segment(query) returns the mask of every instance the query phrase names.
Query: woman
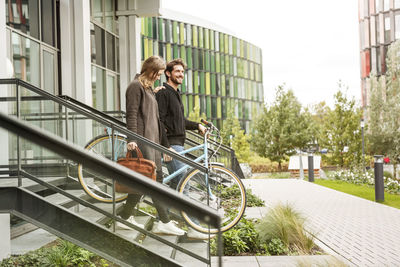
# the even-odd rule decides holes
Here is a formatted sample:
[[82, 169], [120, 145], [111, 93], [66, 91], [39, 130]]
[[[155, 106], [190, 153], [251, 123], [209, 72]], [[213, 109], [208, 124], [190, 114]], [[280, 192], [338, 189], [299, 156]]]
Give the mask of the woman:
[[[128, 87], [126, 93], [126, 112], [127, 128], [132, 131], [158, 144], [165, 144], [165, 131], [161, 129], [162, 125], [160, 124], [158, 106], [153, 89], [154, 82], [159, 79], [166, 67], [164, 60], [157, 56], [152, 56], [145, 60], [142, 66], [141, 73], [137, 75]], [[183, 235], [185, 232], [177, 227], [168, 217], [167, 209], [156, 199], [152, 198], [161, 221], [155, 222], [152, 231], [154, 233], [160, 234]], [[162, 178], [161, 153], [144, 144], [139, 144], [133, 140], [128, 140], [127, 150], [134, 150], [138, 145], [143, 154], [144, 158], [154, 161], [157, 167], [157, 181], [162, 183]], [[143, 226], [136, 222], [133, 216], [134, 208], [141, 198], [142, 194], [129, 194], [126, 202], [119, 216], [133, 224], [143, 228]], [[120, 228], [127, 228], [125, 224], [117, 223]], [[160, 86], [155, 89], [157, 91], [164, 88]]]

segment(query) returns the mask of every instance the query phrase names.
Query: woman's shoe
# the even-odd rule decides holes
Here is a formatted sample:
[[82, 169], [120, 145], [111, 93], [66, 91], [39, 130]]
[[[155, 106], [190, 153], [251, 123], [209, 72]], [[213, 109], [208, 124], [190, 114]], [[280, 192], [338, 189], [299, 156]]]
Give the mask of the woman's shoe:
[[173, 221], [169, 221], [168, 223], [164, 223], [160, 221], [158, 222], [154, 222], [152, 233], [164, 235], [176, 235], [181, 236], [185, 234], [185, 231], [177, 227]]
[[[129, 227], [129, 226], [122, 223], [118, 221], [116, 223], [116, 229], [125, 230], [133, 230], [133, 228]], [[126, 221], [138, 227], [143, 228], [144, 228], [144, 225], [137, 222], [136, 221], [134, 218], [134, 216], [130, 216]], [[119, 218], [121, 218], [120, 216]]]

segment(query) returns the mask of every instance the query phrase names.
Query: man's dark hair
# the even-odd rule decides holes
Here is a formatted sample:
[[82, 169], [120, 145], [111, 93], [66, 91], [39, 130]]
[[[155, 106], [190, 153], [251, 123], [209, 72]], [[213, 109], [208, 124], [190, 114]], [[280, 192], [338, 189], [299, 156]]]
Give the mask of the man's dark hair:
[[167, 78], [168, 81], [169, 77], [167, 74], [167, 72], [169, 72], [171, 73], [176, 65], [180, 65], [184, 68], [182, 69], [186, 69], [187, 66], [185, 65], [184, 61], [181, 58], [175, 59], [167, 63], [166, 68], [164, 72]]

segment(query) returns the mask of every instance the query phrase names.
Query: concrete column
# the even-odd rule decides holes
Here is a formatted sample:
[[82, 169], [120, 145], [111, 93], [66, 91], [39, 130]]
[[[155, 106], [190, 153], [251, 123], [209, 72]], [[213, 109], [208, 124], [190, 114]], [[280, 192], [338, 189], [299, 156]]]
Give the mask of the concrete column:
[[[82, 0], [73, 0], [73, 25], [75, 41], [73, 42], [74, 46], [74, 56], [75, 62], [74, 66], [75, 80], [75, 90], [76, 99], [89, 105], [92, 106], [91, 74], [91, 61], [90, 30], [90, 1]], [[70, 42], [70, 40], [63, 40], [60, 42]]]
[[[141, 68], [141, 41], [140, 37], [141, 27], [141, 19], [135, 15], [122, 15], [118, 17], [119, 25], [119, 38], [120, 60], [120, 90], [121, 110], [125, 111], [126, 109], [125, 95], [126, 89], [137, 73], [139, 73]], [[120, 0], [118, 3], [118, 11], [134, 10], [138, 7], [135, 6], [135, 1], [128, 1]]]
[[[6, 36], [6, 24], [5, 5], [5, 1], [0, 1], [0, 40], [4, 40], [0, 44], [0, 78], [10, 78], [7, 75], [7, 53], [11, 51], [9, 45], [5, 40], [10, 40]], [[9, 257], [11, 253], [10, 230], [10, 214], [0, 214], [0, 235], [1, 239], [0, 246], [0, 261], [4, 258]], [[0, 153], [0, 164], [8, 164], [8, 158], [9, 154], [8, 149], [8, 133], [2, 129], [0, 129], [0, 146], [2, 149], [2, 153]], [[8, 106], [4, 103], [0, 103], [0, 112], [7, 112]], [[0, 92], [0, 96], [3, 96], [7, 94], [2, 85]]]
[[75, 47], [74, 28], [74, 1], [66, 0], [60, 0], [60, 40], [61, 62], [58, 64], [61, 64], [61, 73], [62, 89], [61, 93], [64, 95], [67, 95], [71, 97], [76, 98], [76, 90], [74, 90], [76, 82], [75, 77], [75, 55], [74, 51]]

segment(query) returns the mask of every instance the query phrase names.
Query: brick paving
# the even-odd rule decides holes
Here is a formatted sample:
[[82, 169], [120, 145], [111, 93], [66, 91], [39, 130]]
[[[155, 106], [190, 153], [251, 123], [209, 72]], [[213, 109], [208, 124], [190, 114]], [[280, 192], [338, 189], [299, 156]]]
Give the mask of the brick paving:
[[302, 180], [290, 179], [244, 179], [243, 181], [247, 188], [251, 188], [253, 193], [266, 201], [266, 205], [270, 207], [277, 203], [290, 203], [307, 217], [309, 230], [316, 234], [318, 240], [342, 257], [348, 260], [351, 265], [358, 266], [400, 266], [400, 210], [381, 204], [363, 199]]

